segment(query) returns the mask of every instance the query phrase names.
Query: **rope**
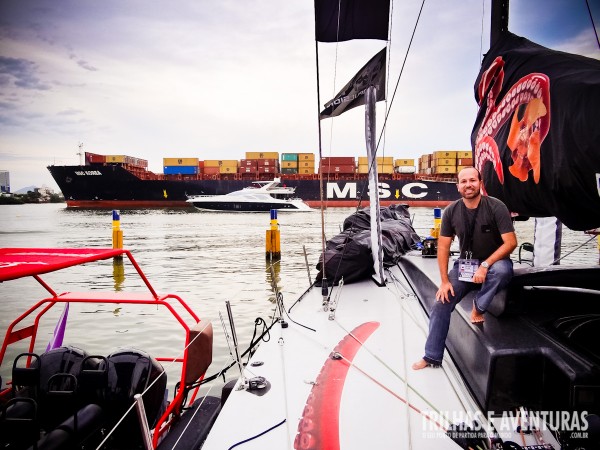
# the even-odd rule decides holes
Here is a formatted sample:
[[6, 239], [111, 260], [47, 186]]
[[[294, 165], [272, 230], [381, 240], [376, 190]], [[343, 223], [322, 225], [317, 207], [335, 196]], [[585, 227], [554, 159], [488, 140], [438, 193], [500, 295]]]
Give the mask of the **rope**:
[[566, 257], [573, 253], [581, 248], [586, 245], [594, 239], [597, 237], [594, 235], [588, 240], [582, 244], [578, 246], [574, 249], [566, 254], [560, 257], [553, 261], [550, 265], [556, 265], [556, 263], [560, 261]]
[[232, 445], [228, 450], [230, 450], [238, 446], [262, 436], [271, 431], [282, 425], [284, 423], [286, 423], [286, 419], [283, 419], [282, 421], [266, 430], [256, 435]]
[[[446, 428], [436, 420], [412, 404], [406, 399], [402, 397], [389, 388], [348, 359], [338, 352], [334, 353], [340, 356], [349, 366], [354, 368], [357, 370], [394, 397], [407, 405], [408, 407], [424, 417], [433, 423], [446, 433], [448, 428]], [[431, 406], [429, 402], [425, 402], [430, 406]], [[439, 414], [447, 420], [441, 413]]]
[[589, 3], [589, 0], [586, 0], [586, 4], [590, 18], [592, 24], [592, 28], [594, 31], [596, 39], [599, 48], [600, 50], [600, 42], [596, 28], [593, 18]]

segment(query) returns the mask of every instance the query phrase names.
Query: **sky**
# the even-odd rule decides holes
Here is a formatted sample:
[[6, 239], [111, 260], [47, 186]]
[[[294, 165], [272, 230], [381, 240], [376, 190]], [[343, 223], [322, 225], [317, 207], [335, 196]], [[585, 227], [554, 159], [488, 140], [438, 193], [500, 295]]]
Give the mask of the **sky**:
[[[86, 152], [115, 155], [128, 155], [148, 160], [150, 170], [161, 173], [163, 157], [197, 157], [201, 159], [242, 159], [248, 151], [275, 151], [281, 153], [319, 153], [313, 0], [100, 0], [0, 0], [0, 170], [9, 170], [12, 192], [31, 185], [58, 188], [46, 166], [80, 164], [79, 143]], [[408, 56], [406, 52], [422, 0], [394, 1], [389, 59], [388, 102], [397, 86], [381, 152], [395, 158], [413, 158], [439, 150], [470, 150], [470, 135], [477, 109], [472, 89], [483, 54], [488, 49], [490, 0], [426, 0]], [[600, 59], [600, 53], [585, 0], [511, 0], [509, 29], [543, 45]], [[318, 44], [321, 107], [374, 55], [387, 44], [382, 40]], [[322, 121], [322, 156], [364, 156], [364, 109], [356, 108], [339, 117]], [[600, 0], [588, 0], [596, 28], [600, 35]], [[387, 103], [378, 103], [377, 129], [382, 127]], [[398, 77], [405, 57], [406, 63], [399, 82]]]

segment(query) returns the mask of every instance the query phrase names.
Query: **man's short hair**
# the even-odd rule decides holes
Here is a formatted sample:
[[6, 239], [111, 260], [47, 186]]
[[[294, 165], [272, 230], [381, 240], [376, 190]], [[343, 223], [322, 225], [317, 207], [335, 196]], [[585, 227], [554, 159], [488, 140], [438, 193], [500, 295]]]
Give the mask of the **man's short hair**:
[[468, 166], [464, 167], [460, 170], [462, 171], [466, 169], [472, 169], [476, 170], [476, 171], [478, 175], [478, 180], [481, 181], [482, 181], [482, 177], [480, 171], [476, 168], [473, 166]]

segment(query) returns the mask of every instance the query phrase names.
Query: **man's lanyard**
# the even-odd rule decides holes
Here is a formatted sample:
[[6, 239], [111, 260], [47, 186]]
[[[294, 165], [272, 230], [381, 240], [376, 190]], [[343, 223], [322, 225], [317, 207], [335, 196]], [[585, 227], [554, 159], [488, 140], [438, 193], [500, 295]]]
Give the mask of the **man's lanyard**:
[[470, 216], [464, 203], [464, 201], [461, 202], [462, 207], [462, 211], [466, 221], [468, 221], [468, 225], [466, 229], [465, 242], [463, 247], [464, 257], [471, 260], [472, 256], [474, 234], [477, 217], [479, 212], [479, 208], [483, 199], [481, 198], [479, 203], [474, 212], [472, 222], [469, 219]]

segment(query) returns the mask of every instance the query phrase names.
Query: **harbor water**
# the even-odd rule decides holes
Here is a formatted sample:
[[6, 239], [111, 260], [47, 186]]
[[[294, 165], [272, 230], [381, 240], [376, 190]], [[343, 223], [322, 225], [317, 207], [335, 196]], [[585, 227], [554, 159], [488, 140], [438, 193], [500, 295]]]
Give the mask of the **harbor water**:
[[[312, 281], [317, 273], [316, 266], [321, 248], [321, 212], [279, 213], [281, 236], [281, 261], [273, 264], [265, 260], [265, 232], [270, 226], [270, 213], [210, 213], [187, 209], [121, 210], [124, 247], [130, 250], [157, 292], [177, 294], [182, 297], [203, 320], [211, 320], [214, 328], [213, 362], [208, 374], [216, 373], [232, 360], [219, 315], [226, 319], [225, 301], [230, 300], [240, 346], [245, 349], [253, 335], [256, 318], [260, 317], [270, 324], [274, 308], [275, 290], [281, 292], [287, 307], [310, 286], [304, 248]], [[85, 304], [72, 305], [65, 335], [65, 342], [83, 348], [91, 354], [107, 355], [121, 347], [139, 347], [154, 356], [180, 356], [183, 345], [183, 334], [177, 324], [156, 307], [98, 307]], [[70, 210], [64, 204], [0, 205], [0, 246], [5, 247], [112, 247], [112, 212], [105, 210]], [[93, 290], [142, 291], [146, 288], [126, 258], [123, 265], [105, 261], [41, 276], [58, 292], [72, 292]], [[34, 301], [47, 297], [48, 293], [32, 278], [0, 283], [0, 328], [4, 331], [12, 320]], [[563, 256], [584, 244], [560, 262], [565, 265], [598, 265], [597, 241], [586, 234], [563, 229]], [[326, 236], [330, 237], [338, 233], [343, 221], [355, 209], [331, 208], [324, 212]], [[421, 237], [427, 236], [433, 223], [433, 208], [410, 208], [414, 226]], [[43, 352], [61, 311], [55, 307], [48, 315], [35, 352]], [[516, 222], [518, 242], [533, 242], [533, 221]], [[7, 354], [0, 370], [3, 381], [9, 379], [12, 360], [16, 355], [15, 351]], [[179, 367], [172, 363], [165, 363], [171, 389]], [[235, 367], [227, 372], [226, 379], [235, 378], [240, 374]]]

